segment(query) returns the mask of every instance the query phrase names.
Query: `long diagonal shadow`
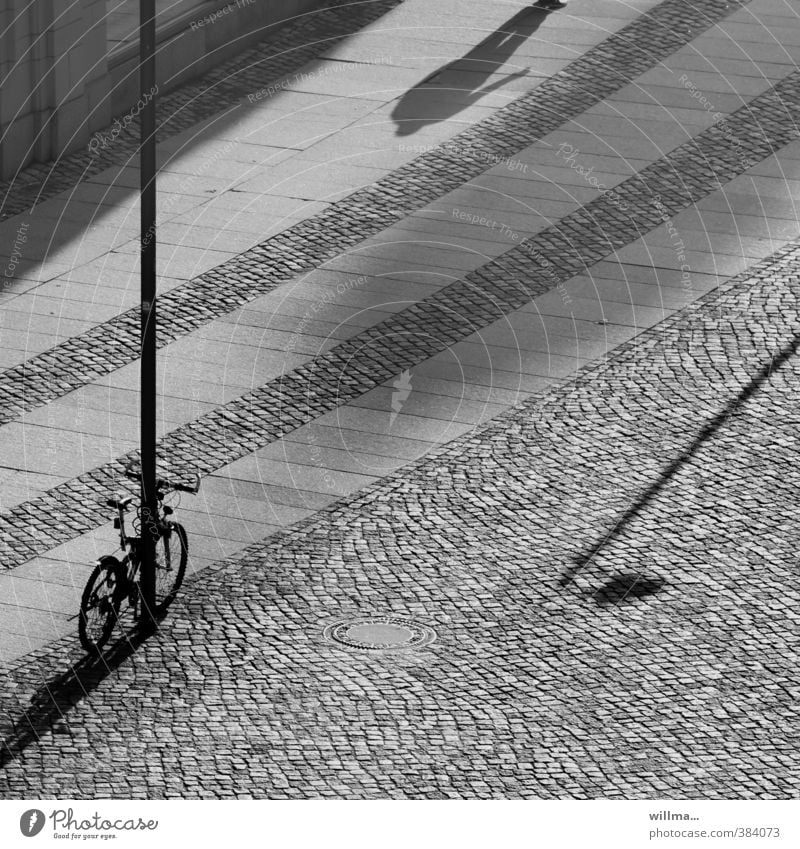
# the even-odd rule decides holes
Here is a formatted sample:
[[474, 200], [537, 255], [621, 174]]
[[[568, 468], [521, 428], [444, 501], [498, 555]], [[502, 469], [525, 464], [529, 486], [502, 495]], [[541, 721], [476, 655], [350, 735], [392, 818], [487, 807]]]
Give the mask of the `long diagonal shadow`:
[[[25, 750], [31, 744], [39, 741], [42, 735], [58, 727], [59, 721], [66, 719], [68, 712], [91, 693], [104, 680], [125, 661], [132, 656], [153, 632], [146, 627], [135, 626], [101, 655], [87, 656], [42, 684], [30, 699], [30, 704], [19, 717], [10, 719], [11, 730], [4, 738], [0, 747], [0, 769], [5, 767]], [[68, 721], [65, 732], [69, 733]]]
[[795, 354], [800, 346], [800, 334], [796, 334], [792, 340], [778, 355], [771, 358], [730, 403], [703, 427], [689, 447], [663, 470], [656, 481], [649, 486], [630, 508], [626, 510], [607, 534], [595, 544], [574, 558], [573, 565], [566, 569], [559, 582], [562, 587], [568, 586], [581, 570], [590, 564], [594, 558], [617, 539], [625, 529], [656, 497], [664, 487], [682, 467], [686, 464], [705, 442], [709, 440], [729, 418], [757, 392], [763, 383]]

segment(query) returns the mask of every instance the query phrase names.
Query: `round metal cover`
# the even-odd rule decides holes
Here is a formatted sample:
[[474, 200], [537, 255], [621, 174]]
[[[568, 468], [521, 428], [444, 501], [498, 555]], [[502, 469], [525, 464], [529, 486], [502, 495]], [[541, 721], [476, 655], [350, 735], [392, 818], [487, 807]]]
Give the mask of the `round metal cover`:
[[324, 638], [352, 649], [370, 651], [383, 651], [420, 648], [429, 644], [435, 640], [436, 634], [431, 628], [408, 619], [392, 616], [376, 616], [342, 620], [327, 626], [324, 631]]

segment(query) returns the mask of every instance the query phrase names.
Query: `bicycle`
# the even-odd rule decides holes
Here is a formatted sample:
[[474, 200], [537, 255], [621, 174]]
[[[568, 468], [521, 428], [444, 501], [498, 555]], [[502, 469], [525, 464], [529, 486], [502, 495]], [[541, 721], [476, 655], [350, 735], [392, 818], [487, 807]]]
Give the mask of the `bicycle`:
[[[119, 618], [122, 605], [126, 598], [136, 615], [142, 602], [140, 569], [142, 557], [141, 535], [128, 535], [125, 525], [125, 515], [135, 496], [122, 497], [118, 495], [106, 502], [107, 506], [117, 511], [113, 526], [120, 531], [120, 548], [127, 553], [123, 560], [109, 554], [97, 561], [83, 592], [80, 606], [78, 631], [81, 644], [87, 652], [98, 652], [108, 640]], [[186, 532], [182, 525], [169, 518], [173, 513], [173, 508], [163, 503], [165, 496], [174, 491], [196, 494], [199, 490], [200, 479], [198, 474], [193, 486], [161, 478], [157, 479], [156, 488], [158, 511], [156, 525], [152, 530], [157, 534], [155, 565], [155, 617], [162, 617], [178, 592], [184, 577], [188, 556], [188, 544]], [[124, 473], [133, 480], [141, 480], [141, 475], [130, 467]], [[134, 533], [141, 533], [141, 508], [137, 512], [138, 529], [134, 526]]]

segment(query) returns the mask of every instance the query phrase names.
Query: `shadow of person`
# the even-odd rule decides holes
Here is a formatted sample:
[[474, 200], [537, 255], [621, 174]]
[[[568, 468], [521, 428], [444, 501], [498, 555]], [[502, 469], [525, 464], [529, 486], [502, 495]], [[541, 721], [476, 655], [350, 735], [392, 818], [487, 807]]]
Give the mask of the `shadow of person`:
[[407, 136], [427, 125], [447, 120], [476, 103], [488, 94], [499, 89], [516, 77], [523, 76], [531, 69], [527, 68], [510, 74], [505, 74], [496, 80], [487, 83], [541, 24], [548, 15], [548, 9], [528, 8], [515, 15], [462, 57], [439, 68], [410, 90], [399, 100], [391, 115], [397, 126], [396, 135]]

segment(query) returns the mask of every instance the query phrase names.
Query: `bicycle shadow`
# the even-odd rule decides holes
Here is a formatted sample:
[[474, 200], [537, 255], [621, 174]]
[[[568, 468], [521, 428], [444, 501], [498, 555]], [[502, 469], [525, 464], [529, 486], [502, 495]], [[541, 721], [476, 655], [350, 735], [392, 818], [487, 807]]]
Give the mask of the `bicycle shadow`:
[[108, 649], [102, 654], [97, 656], [87, 655], [64, 671], [43, 682], [30, 699], [30, 705], [18, 718], [10, 717], [11, 733], [6, 734], [0, 747], [0, 769], [4, 768], [32, 744], [39, 741], [47, 732], [71, 734], [67, 714], [93, 691], [114, 671], [133, 655], [154, 632], [152, 626], [134, 624]]

